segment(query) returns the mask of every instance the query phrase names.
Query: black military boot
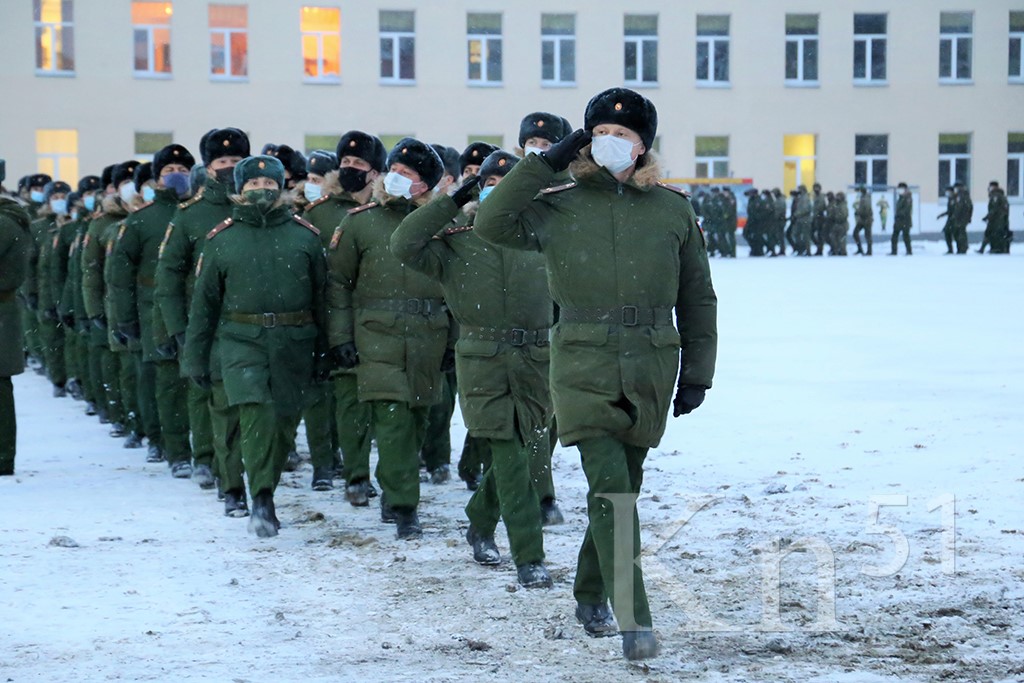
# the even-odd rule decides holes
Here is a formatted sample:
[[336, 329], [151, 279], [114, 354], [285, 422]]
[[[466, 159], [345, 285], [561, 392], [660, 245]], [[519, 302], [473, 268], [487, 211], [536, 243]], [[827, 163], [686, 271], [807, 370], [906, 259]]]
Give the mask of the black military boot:
[[202, 464], [197, 464], [192, 471], [192, 479], [197, 483], [200, 488], [206, 490], [211, 489], [216, 485], [216, 481], [214, 477], [211, 469], [208, 465]]
[[622, 633], [623, 639], [623, 653], [625, 658], [632, 661], [653, 658], [658, 654], [659, 648], [658, 643], [653, 631], [647, 630], [640, 631], [626, 631]]
[[[363, 507], [368, 506], [368, 492], [369, 484], [368, 480], [363, 479], [347, 484], [345, 488], [345, 498], [353, 507]], [[383, 509], [382, 511], [382, 520], [383, 518]]]
[[575, 614], [576, 618], [583, 626], [586, 633], [592, 637], [606, 637], [616, 635], [618, 631], [615, 621], [609, 608], [607, 602], [600, 604], [577, 603]]
[[172, 463], [169, 465], [172, 477], [186, 479], [191, 478], [193, 474], [193, 470], [191, 462], [188, 460], [183, 460]]
[[236, 518], [246, 517], [250, 514], [247, 506], [246, 495], [244, 489], [236, 489], [224, 492], [223, 497], [225, 505], [225, 516]]
[[480, 534], [471, 524], [466, 533], [466, 539], [473, 549], [473, 559], [479, 564], [486, 566], [494, 566], [500, 564], [501, 560], [500, 553], [494, 540], [493, 534], [489, 535]]
[[148, 447], [148, 451], [146, 461], [148, 463], [158, 463], [164, 461], [164, 455], [162, 449], [158, 444], [150, 443]]
[[554, 498], [548, 498], [541, 502], [541, 506], [542, 526], [550, 526], [563, 524], [565, 520], [561, 511]]
[[400, 540], [412, 540], [419, 539], [422, 535], [422, 529], [415, 509], [393, 509], [395, 515], [396, 529], [396, 537]]
[[442, 464], [430, 471], [430, 483], [437, 485], [444, 484], [450, 480], [450, 467], [446, 464]]
[[461, 477], [466, 484], [467, 489], [470, 491], [476, 491], [478, 488], [482, 480], [482, 474], [479, 472], [474, 472]]
[[67, 393], [65, 385], [53, 384], [53, 396], [56, 398], [61, 398], [66, 397]]
[[110, 437], [118, 438], [126, 436], [128, 432], [124, 425], [121, 423], [117, 422], [112, 424], [109, 433]]
[[142, 447], [143, 445], [141, 436], [135, 432], [130, 432], [123, 443], [123, 447], [127, 449], [137, 449]]
[[100, 424], [110, 424], [111, 421], [108, 415], [106, 407], [100, 404], [97, 409], [98, 420]]
[[268, 538], [278, 535], [279, 524], [274, 511], [273, 495], [270, 490], [263, 490], [253, 496], [252, 510], [247, 530], [261, 538]]
[[517, 566], [517, 574], [519, 583], [526, 588], [551, 588], [553, 584], [551, 577], [543, 563], [539, 562], [533, 562]]
[[301, 459], [296, 450], [290, 450], [287, 455], [287, 458], [283, 469], [287, 472], [292, 472], [296, 470], [301, 463]]
[[314, 467], [311, 486], [313, 491], [329, 491], [333, 489], [333, 468], [322, 468]]
[[385, 523], [395, 523], [397, 520], [397, 513], [390, 505], [387, 501], [385, 495], [381, 495], [380, 504], [381, 521]]
[[94, 402], [86, 402], [85, 414], [88, 416], [95, 416], [98, 412]]
[[75, 400], [84, 400], [84, 394], [83, 387], [77, 378], [70, 378], [65, 385], [65, 389], [70, 396]]

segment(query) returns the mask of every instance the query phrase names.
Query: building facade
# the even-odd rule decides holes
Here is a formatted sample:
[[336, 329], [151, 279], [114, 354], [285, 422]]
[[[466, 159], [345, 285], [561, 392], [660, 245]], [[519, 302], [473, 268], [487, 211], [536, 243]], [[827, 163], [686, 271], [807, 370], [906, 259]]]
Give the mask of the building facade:
[[922, 202], [937, 203], [946, 184], [963, 179], [983, 204], [988, 181], [999, 180], [1014, 203], [1024, 201], [1024, 76], [1021, 47], [1024, 30], [1024, 0], [633, 0], [619, 3], [608, 0], [365, 0], [354, 4], [325, 0], [169, 1], [3, 0], [0, 25], [0, 91], [6, 94], [0, 126], [0, 152], [12, 177], [43, 170], [70, 182], [115, 160], [147, 156], [173, 140], [194, 149], [206, 129], [230, 125], [248, 131], [256, 148], [267, 142], [331, 149], [342, 132], [355, 128], [380, 135], [387, 143], [407, 134], [461, 148], [472, 139], [485, 139], [513, 149], [521, 116], [538, 109], [560, 113], [578, 127], [590, 95], [617, 84], [638, 89], [655, 102], [660, 114], [658, 145], [668, 177], [745, 177], [759, 186], [788, 188], [817, 181], [830, 189], [844, 189], [858, 182], [888, 187], [902, 181], [919, 186]]

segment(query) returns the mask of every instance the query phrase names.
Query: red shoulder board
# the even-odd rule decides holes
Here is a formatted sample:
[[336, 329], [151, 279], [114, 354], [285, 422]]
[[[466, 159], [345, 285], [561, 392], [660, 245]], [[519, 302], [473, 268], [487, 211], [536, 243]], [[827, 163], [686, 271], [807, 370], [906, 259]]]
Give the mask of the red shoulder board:
[[206, 239], [209, 240], [213, 239], [217, 235], [227, 229], [233, 225], [233, 219], [229, 217], [222, 222], [216, 226], [207, 234]]
[[576, 187], [577, 183], [574, 181], [567, 183], [542, 189], [540, 192], [542, 194], [548, 194], [560, 192], [569, 189]]
[[684, 196], [689, 200], [691, 196], [690, 193], [685, 191], [678, 187], [660, 181], [655, 184], [660, 187], [664, 188]]
[[343, 232], [340, 225], [335, 228], [335, 229], [330, 242], [330, 250], [336, 250], [342, 236]]
[[452, 227], [443, 231], [444, 236], [454, 235], [468, 232], [473, 230], [474, 226], [470, 225], [468, 226]]
[[300, 225], [305, 228], [309, 230], [319, 237], [320, 234], [320, 230], [307, 221], [297, 216], [293, 216], [293, 220]]
[[82, 244], [82, 248], [83, 250], [87, 249], [89, 244], [91, 240], [91, 237], [89, 233], [86, 233], [83, 240]]
[[162, 255], [174, 229], [174, 225], [173, 222], [169, 222], [167, 227], [163, 238], [159, 246], [158, 253], [158, 258], [162, 257]]
[[306, 209], [307, 211], [327, 201], [332, 198], [332, 195], [324, 195], [307, 205]]
[[126, 231], [126, 227], [127, 227], [126, 223], [122, 222], [119, 228], [116, 239], [119, 243]]
[[378, 206], [377, 201], [373, 201], [368, 203], [351, 209], [347, 211], [347, 215], [352, 215], [360, 213], [364, 211]]
[[58, 246], [59, 242], [59, 234], [55, 234], [53, 237], [52, 242], [52, 249], [56, 250]]

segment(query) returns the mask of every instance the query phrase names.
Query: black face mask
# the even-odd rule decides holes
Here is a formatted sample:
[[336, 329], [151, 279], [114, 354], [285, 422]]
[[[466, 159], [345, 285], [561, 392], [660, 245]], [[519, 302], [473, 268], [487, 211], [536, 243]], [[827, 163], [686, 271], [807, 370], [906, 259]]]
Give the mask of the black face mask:
[[217, 169], [214, 173], [218, 181], [226, 185], [230, 191], [234, 191], [234, 167]]
[[368, 171], [361, 170], [353, 166], [339, 168], [338, 175], [339, 184], [346, 192], [353, 193], [359, 192], [365, 188], [367, 184]]

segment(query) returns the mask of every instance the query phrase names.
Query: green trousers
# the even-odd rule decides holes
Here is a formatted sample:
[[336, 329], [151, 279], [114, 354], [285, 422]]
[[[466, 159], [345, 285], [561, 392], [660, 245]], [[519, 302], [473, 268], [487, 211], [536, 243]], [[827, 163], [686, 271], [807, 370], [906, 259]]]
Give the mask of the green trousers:
[[0, 377], [0, 475], [8, 475], [13, 474], [16, 454], [16, 416], [12, 381], [10, 377]]
[[214, 382], [210, 392], [209, 411], [211, 422], [212, 441], [214, 452], [213, 471], [215, 476], [219, 478], [221, 491], [231, 491], [244, 490], [244, 469], [242, 458], [240, 434], [239, 411], [237, 406], [229, 406], [223, 382]]
[[[601, 604], [609, 598], [621, 631], [651, 627], [652, 621], [640, 563], [640, 533], [635, 501], [642, 485], [644, 460], [647, 453], [646, 448], [627, 445], [609, 436], [582, 439], [577, 445], [589, 487], [587, 497], [589, 522], [579, 554], [574, 590], [575, 599], [580, 603]], [[611, 500], [602, 496], [620, 494]]]
[[410, 407], [407, 403], [390, 401], [369, 401], [372, 411], [372, 422], [378, 447], [378, 462], [376, 470], [376, 477], [390, 505], [398, 510], [413, 510], [418, 506], [420, 495], [419, 462], [419, 452], [424, 436], [428, 407]]
[[137, 407], [136, 412], [141, 431], [136, 433], [144, 434], [152, 441], [163, 444], [159, 414], [156, 398], [156, 368], [153, 362], [143, 362], [141, 358], [141, 351], [129, 351], [128, 354], [135, 360], [136, 403]]
[[467, 504], [465, 510], [471, 525], [483, 535], [493, 535], [499, 518], [504, 520], [512, 556], [516, 566], [543, 561], [544, 556], [540, 506], [540, 500], [530, 479], [529, 466], [531, 447], [523, 444], [517, 440], [504, 440], [488, 439], [492, 461], [484, 474], [480, 485]]
[[189, 440], [188, 395], [188, 381], [180, 376], [178, 363], [174, 359], [143, 363], [143, 366], [152, 366], [155, 374], [156, 406], [159, 417], [159, 425], [161, 441], [167, 463], [172, 464], [180, 461], [191, 462], [192, 456]]
[[333, 408], [333, 385], [329, 382], [314, 382], [307, 391], [307, 402], [300, 419], [305, 421], [307, 442], [313, 467], [319, 469], [334, 469], [334, 450], [332, 446], [332, 423], [334, 419]]
[[[557, 444], [557, 427], [553, 419], [551, 427], [547, 433], [526, 447], [528, 455], [527, 462], [531, 482], [541, 502], [556, 499], [551, 464], [551, 459], [554, 448]], [[459, 464], [459, 475], [464, 481], [482, 468], [485, 473], [493, 464], [491, 448], [492, 440], [478, 438], [467, 434]]]
[[64, 354], [64, 339], [63, 326], [57, 321], [44, 318], [38, 322], [38, 332], [49, 379], [56, 386], [63, 387], [67, 379], [67, 369]]
[[891, 254], [895, 255], [898, 251], [898, 245], [901, 235], [908, 255], [912, 254], [912, 250], [910, 232], [910, 226], [901, 224], [899, 225], [894, 224], [891, 240]]
[[78, 362], [81, 374], [80, 378], [82, 382], [86, 401], [99, 407], [102, 402], [100, 398], [102, 391], [102, 382], [97, 376], [93, 361], [93, 356], [88, 341], [88, 336], [79, 332], [75, 334], [79, 341], [78, 350], [79, 358]]
[[370, 404], [358, 401], [357, 381], [355, 373], [342, 373], [336, 375], [333, 380], [335, 403], [335, 420], [337, 427], [338, 440], [342, 453], [346, 483], [350, 484], [356, 481], [368, 479], [370, 475], [369, 461], [373, 431], [372, 424], [373, 412]]
[[283, 417], [277, 414], [272, 404], [246, 403], [238, 406], [242, 458], [249, 485], [250, 496], [254, 496], [264, 491], [274, 492], [279, 482], [291, 443], [294, 419], [287, 416]]
[[474, 437], [467, 433], [461, 453], [458, 465], [458, 476], [465, 481], [475, 477], [480, 473], [486, 471], [491, 462], [490, 447], [486, 439]]
[[79, 349], [82, 338], [72, 329], [68, 329], [62, 322], [59, 328], [63, 331], [64, 345], [63, 355], [66, 369], [66, 374], [68, 378], [76, 378], [84, 386], [84, 373], [79, 364], [80, 356]]
[[22, 305], [22, 320], [24, 335], [24, 340], [25, 347], [29, 354], [37, 359], [41, 362], [45, 362], [45, 358], [42, 345], [39, 334], [39, 322], [37, 313]]
[[[186, 397], [188, 421], [188, 427], [191, 432], [191, 442], [192, 456], [196, 465], [203, 465], [212, 466], [215, 456], [214, 429], [212, 423], [211, 391], [204, 390], [187, 380], [183, 380], [187, 393]], [[215, 469], [213, 475], [218, 476]], [[176, 370], [179, 365], [175, 364]]]
[[139, 407], [138, 372], [135, 352], [125, 351], [113, 351], [118, 369], [118, 381], [120, 388], [120, 393], [124, 414], [124, 425], [129, 431], [144, 436], [148, 436], [152, 442], [160, 444], [159, 434], [148, 434], [141, 419]]
[[457, 388], [457, 382], [455, 372], [444, 374], [445, 383], [443, 388], [444, 396], [443, 400], [428, 409], [425, 437], [420, 455], [428, 471], [431, 471], [442, 465], [450, 465], [452, 447], [450, 433], [450, 426], [455, 407]]
[[99, 359], [101, 367], [100, 376], [102, 380], [104, 399], [107, 415], [110, 422], [124, 424], [126, 419], [125, 409], [121, 394], [120, 367], [119, 357], [107, 346], [91, 349]]

